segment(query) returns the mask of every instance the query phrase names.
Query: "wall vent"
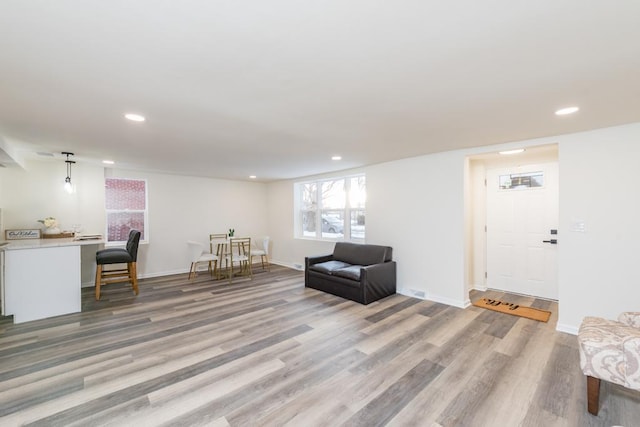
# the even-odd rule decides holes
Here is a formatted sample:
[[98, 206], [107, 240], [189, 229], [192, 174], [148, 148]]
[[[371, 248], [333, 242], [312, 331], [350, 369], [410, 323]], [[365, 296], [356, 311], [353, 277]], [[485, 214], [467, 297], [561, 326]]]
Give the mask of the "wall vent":
[[424, 299], [425, 297], [425, 292], [423, 291], [421, 291], [410, 289], [410, 292], [416, 297]]

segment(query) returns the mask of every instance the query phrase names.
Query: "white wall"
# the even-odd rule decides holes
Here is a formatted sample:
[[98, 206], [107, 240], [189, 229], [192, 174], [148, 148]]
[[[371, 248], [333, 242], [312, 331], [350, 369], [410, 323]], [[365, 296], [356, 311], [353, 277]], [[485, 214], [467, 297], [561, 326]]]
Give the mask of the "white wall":
[[460, 307], [464, 306], [468, 298], [464, 291], [465, 252], [464, 247], [464, 154], [459, 150], [376, 165], [366, 169], [367, 183], [367, 243], [379, 242], [394, 247], [394, 258], [397, 262], [398, 292], [422, 297]]
[[[72, 176], [77, 192], [69, 195], [62, 189], [67, 168], [62, 161], [28, 161], [26, 170], [17, 167], [0, 168], [0, 203], [6, 228], [41, 228], [37, 220], [49, 216], [56, 217], [63, 229], [69, 229], [75, 224], [81, 224], [86, 233], [105, 233], [104, 188], [104, 175], [126, 178], [147, 179], [149, 207], [149, 244], [140, 246], [138, 258], [138, 273], [142, 278], [189, 271], [189, 262], [186, 240], [197, 240], [208, 246], [208, 234], [215, 232], [226, 232], [230, 228], [235, 228], [237, 236], [257, 237], [267, 234], [267, 220], [266, 185], [261, 183], [233, 181], [112, 169], [78, 163], [73, 166]], [[96, 247], [83, 249], [83, 285], [91, 285], [93, 281]]]
[[[463, 199], [464, 152], [449, 152], [431, 156], [425, 156], [377, 165], [357, 170], [351, 170], [323, 177], [352, 174], [365, 171], [367, 181], [366, 243], [393, 246], [393, 257], [398, 263], [398, 292], [410, 294], [418, 291], [418, 296], [462, 307], [468, 298], [465, 294], [463, 285], [464, 261]], [[269, 214], [269, 229], [276, 242], [272, 248], [273, 261], [285, 265], [303, 265], [305, 256], [329, 253], [333, 251], [334, 241], [317, 241], [293, 238], [293, 187], [295, 180], [272, 183], [268, 185]]]
[[139, 246], [138, 272], [143, 277], [177, 273], [188, 271], [189, 263], [186, 241], [191, 240], [199, 241], [209, 250], [208, 237], [210, 233], [227, 233], [229, 228], [234, 228], [236, 237], [257, 237], [267, 234], [266, 197], [266, 185], [261, 183], [224, 180], [113, 169], [109, 169], [105, 173], [111, 177], [146, 179], [148, 187], [149, 215], [149, 244]]
[[[640, 198], [636, 187], [640, 180], [640, 169], [637, 164], [640, 157], [640, 123], [565, 136], [560, 137], [559, 165], [560, 183], [559, 274], [559, 291], [560, 311], [558, 329], [575, 332], [583, 317], [591, 315], [614, 319], [623, 311], [640, 311], [640, 280], [638, 276], [638, 265], [640, 258], [640, 231], [638, 226], [640, 215]], [[585, 222], [585, 233], [572, 231], [577, 222]]]
[[[393, 246], [398, 266], [398, 289], [403, 292], [423, 292], [426, 298], [463, 307], [467, 302], [465, 272], [469, 252], [465, 245], [465, 203], [466, 187], [465, 157], [515, 147], [558, 143], [559, 149], [560, 191], [560, 225], [558, 239], [560, 314], [557, 328], [574, 333], [585, 315], [593, 315], [614, 318], [624, 310], [640, 311], [640, 286], [636, 267], [640, 253], [640, 232], [636, 224], [640, 215], [640, 202], [634, 185], [640, 178], [637, 160], [640, 156], [640, 123], [593, 131], [423, 156], [371, 166], [357, 171], [367, 174], [367, 242]], [[285, 265], [303, 264], [305, 256], [331, 252], [334, 243], [293, 239], [293, 180], [263, 184], [114, 170], [112, 176], [149, 179], [150, 245], [142, 250], [141, 274], [154, 275], [187, 270], [186, 240], [195, 239], [205, 242], [209, 233], [234, 227], [238, 235], [272, 235], [272, 260]], [[79, 164], [74, 165], [73, 174], [79, 192], [71, 199], [61, 190], [65, 171], [60, 162], [30, 162], [28, 172], [12, 168], [0, 168], [0, 202], [6, 228], [37, 227], [36, 220], [48, 216], [57, 216], [64, 228], [80, 222], [86, 230], [104, 232], [103, 168]], [[585, 233], [571, 231], [577, 221], [585, 222]]]
[[[288, 180], [271, 183], [267, 185], [268, 213], [268, 226], [272, 242], [270, 259], [275, 263], [297, 269], [303, 268], [305, 256], [332, 253], [335, 242], [331, 241], [321, 241], [306, 239], [294, 238], [294, 183], [299, 180]], [[301, 177], [299, 181], [315, 178], [327, 178], [362, 173], [363, 169], [353, 169], [348, 171], [343, 171], [339, 173], [319, 175], [315, 177]], [[367, 242], [374, 243], [366, 236]]]
[[[74, 225], [81, 226], [85, 233], [103, 233], [105, 217], [104, 206], [104, 181], [103, 168], [79, 163], [72, 166], [72, 181], [75, 185], [76, 193], [68, 194], [64, 189], [64, 179], [66, 175], [66, 164], [62, 161], [45, 161], [31, 160], [23, 162], [26, 169], [16, 166], [0, 168], [0, 208], [2, 208], [5, 229], [43, 228], [37, 221], [46, 217], [54, 217], [58, 220], [61, 230], [71, 230]], [[95, 271], [95, 251], [98, 246], [91, 245], [81, 247], [82, 269], [82, 283], [93, 283]]]
[[[73, 165], [72, 176], [76, 192], [69, 195], [64, 189], [64, 179], [66, 175], [66, 166], [63, 161], [33, 161], [26, 161], [26, 170], [16, 166], [0, 169], [0, 205], [3, 209], [5, 228], [41, 228], [42, 224], [36, 221], [51, 216], [57, 219], [62, 230], [70, 229], [74, 225], [81, 225], [87, 233], [100, 233], [104, 228], [105, 215], [104, 210], [104, 180], [102, 168], [79, 164]], [[103, 190], [96, 192], [96, 187]]]
[[[406, 293], [423, 292], [426, 298], [464, 307], [468, 300], [464, 273], [471, 251], [465, 243], [464, 229], [469, 227], [465, 222], [465, 194], [468, 198], [465, 164], [465, 157], [509, 148], [558, 144], [560, 179], [560, 220], [558, 253], [559, 265], [558, 285], [560, 298], [558, 329], [575, 333], [583, 317], [590, 315], [614, 318], [624, 310], [640, 311], [640, 281], [637, 277], [636, 265], [640, 256], [640, 232], [636, 224], [640, 215], [640, 201], [634, 188], [640, 177], [637, 161], [640, 156], [640, 123], [578, 133], [423, 156], [371, 166], [364, 169], [367, 177], [367, 242], [392, 245], [398, 265], [398, 290]], [[331, 252], [332, 242], [312, 242], [293, 239], [293, 181], [268, 184], [269, 216], [269, 229], [279, 242], [274, 248], [274, 259], [283, 264], [302, 263], [306, 255]], [[586, 233], [571, 232], [573, 223], [578, 220], [585, 221]]]

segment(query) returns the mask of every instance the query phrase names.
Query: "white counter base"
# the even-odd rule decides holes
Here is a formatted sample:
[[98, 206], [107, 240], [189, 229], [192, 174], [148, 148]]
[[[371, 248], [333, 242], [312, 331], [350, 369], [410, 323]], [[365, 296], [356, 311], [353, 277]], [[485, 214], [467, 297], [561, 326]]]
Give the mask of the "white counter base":
[[80, 246], [62, 246], [56, 247], [10, 251], [5, 251], [5, 308], [6, 314], [14, 316], [14, 323], [20, 323], [64, 314], [81, 312], [80, 270]]
[[14, 242], [1, 249], [4, 253], [3, 308], [3, 315], [13, 315], [14, 324], [72, 313], [81, 312], [81, 246], [102, 244], [103, 240], [91, 241], [73, 241], [73, 239], [51, 239], [51, 241], [39, 240], [28, 242]]

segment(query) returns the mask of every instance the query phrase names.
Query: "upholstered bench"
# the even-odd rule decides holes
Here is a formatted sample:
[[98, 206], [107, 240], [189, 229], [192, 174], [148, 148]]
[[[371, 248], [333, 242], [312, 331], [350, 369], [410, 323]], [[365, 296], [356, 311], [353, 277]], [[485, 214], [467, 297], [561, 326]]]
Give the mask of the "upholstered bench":
[[620, 315], [617, 321], [594, 317], [585, 317], [581, 325], [578, 334], [581, 369], [587, 377], [587, 392], [588, 410], [592, 415], [597, 415], [599, 408], [599, 398], [600, 380], [611, 382], [635, 390], [640, 390], [640, 312], [627, 312]]

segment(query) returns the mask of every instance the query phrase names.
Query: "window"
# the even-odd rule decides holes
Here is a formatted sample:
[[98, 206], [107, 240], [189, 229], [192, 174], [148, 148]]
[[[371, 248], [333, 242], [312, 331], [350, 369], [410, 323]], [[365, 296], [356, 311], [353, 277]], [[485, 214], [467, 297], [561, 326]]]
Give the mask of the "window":
[[147, 185], [146, 180], [125, 179], [117, 178], [105, 178], [105, 199], [107, 223], [106, 237], [107, 243], [114, 243], [127, 242], [130, 229], [135, 229], [141, 231], [141, 241], [147, 241], [148, 237], [147, 228], [148, 221], [147, 200]]
[[523, 173], [507, 175], [499, 175], [499, 188], [502, 190], [508, 190], [528, 188], [542, 187], [544, 182], [543, 172], [531, 172], [527, 173]]
[[296, 209], [295, 236], [304, 238], [338, 240], [365, 241], [365, 206], [366, 196], [365, 175], [359, 175], [350, 177], [338, 178], [299, 183], [294, 186], [295, 190]]

